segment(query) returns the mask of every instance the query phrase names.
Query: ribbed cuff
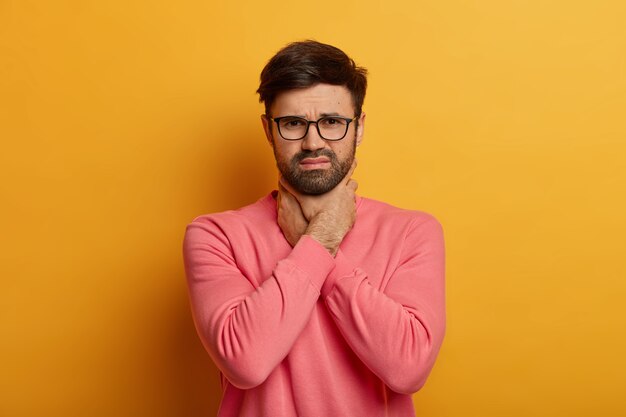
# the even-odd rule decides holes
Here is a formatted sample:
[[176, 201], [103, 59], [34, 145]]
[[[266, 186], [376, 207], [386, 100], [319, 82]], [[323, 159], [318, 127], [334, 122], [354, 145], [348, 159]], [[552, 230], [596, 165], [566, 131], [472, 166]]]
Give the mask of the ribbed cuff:
[[312, 283], [320, 292], [325, 281], [335, 265], [335, 260], [325, 247], [308, 235], [303, 235], [294, 247], [289, 255], [286, 259], [294, 265], [298, 269], [307, 275]]
[[325, 297], [331, 293], [337, 280], [345, 277], [354, 276], [356, 267], [343, 253], [339, 248], [334, 259], [334, 267], [327, 277], [322, 287], [321, 292], [322, 296]]

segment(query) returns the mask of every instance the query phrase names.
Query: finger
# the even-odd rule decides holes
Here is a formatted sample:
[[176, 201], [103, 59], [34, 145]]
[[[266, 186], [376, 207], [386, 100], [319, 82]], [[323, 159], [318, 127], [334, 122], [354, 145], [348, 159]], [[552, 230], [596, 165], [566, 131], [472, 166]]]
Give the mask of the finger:
[[[282, 201], [282, 192], [278, 191], [280, 192], [278, 193], [276, 201], [277, 201], [277, 205], [280, 209]], [[280, 183], [279, 185], [279, 190], [280, 188]]]
[[303, 195], [301, 194], [297, 191], [283, 178], [281, 178], [280, 184], [282, 185], [287, 198], [293, 199], [295, 202], [300, 203], [303, 199]]
[[348, 170], [348, 175], [350, 178], [353, 174], [358, 164], [358, 160], [355, 158], [354, 158], [351, 166], [349, 172]]
[[288, 188], [286, 188], [285, 183], [279, 183], [279, 194], [282, 194], [283, 198], [285, 198], [287, 200], [296, 200], [296, 198]]
[[352, 179], [348, 181], [347, 186], [350, 191], [355, 192], [358, 188], [358, 182], [355, 180]]
[[283, 203], [285, 208], [289, 207], [293, 209], [297, 207], [300, 211], [301, 210], [300, 203], [296, 196], [294, 195], [281, 184], [279, 182], [279, 188], [280, 190], [279, 195], [281, 195]]
[[344, 183], [347, 185], [351, 178], [356, 168], [357, 164], [357, 160], [356, 157], [353, 161], [351, 166], [347, 174], [345, 175], [344, 179]]
[[287, 188], [288, 184], [281, 178], [279, 182], [279, 194], [282, 194], [285, 199], [294, 198], [294, 197], [291, 191]]
[[294, 192], [290, 184], [281, 176], [279, 182], [279, 184], [281, 191], [294, 195]]

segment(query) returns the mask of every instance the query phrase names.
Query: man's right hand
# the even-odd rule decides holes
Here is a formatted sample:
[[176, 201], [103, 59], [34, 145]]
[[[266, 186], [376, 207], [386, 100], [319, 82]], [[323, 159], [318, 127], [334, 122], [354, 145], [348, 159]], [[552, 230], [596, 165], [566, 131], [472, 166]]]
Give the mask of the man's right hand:
[[356, 159], [351, 168], [342, 181], [334, 188], [328, 192], [320, 195], [306, 195], [298, 193], [285, 181], [281, 179], [282, 186], [296, 198], [306, 219], [309, 223], [304, 234], [308, 235], [323, 245], [334, 257], [342, 240], [352, 227], [356, 219], [356, 210], [355, 193], [358, 187], [357, 181], [350, 179], [356, 167]]
[[309, 223], [305, 217], [297, 200], [291, 193], [284, 188], [281, 182], [278, 183], [279, 190], [277, 198], [277, 220], [282, 232], [286, 239], [293, 248], [296, 245], [300, 238], [305, 233]]

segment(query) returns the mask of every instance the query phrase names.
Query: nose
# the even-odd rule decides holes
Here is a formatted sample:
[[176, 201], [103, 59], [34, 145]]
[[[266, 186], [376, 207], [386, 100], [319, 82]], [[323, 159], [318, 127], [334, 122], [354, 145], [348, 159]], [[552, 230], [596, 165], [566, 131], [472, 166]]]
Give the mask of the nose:
[[306, 135], [302, 140], [302, 149], [309, 150], [315, 150], [324, 148], [326, 145], [326, 141], [322, 138], [320, 136], [315, 123], [310, 123], [309, 126], [308, 131]]

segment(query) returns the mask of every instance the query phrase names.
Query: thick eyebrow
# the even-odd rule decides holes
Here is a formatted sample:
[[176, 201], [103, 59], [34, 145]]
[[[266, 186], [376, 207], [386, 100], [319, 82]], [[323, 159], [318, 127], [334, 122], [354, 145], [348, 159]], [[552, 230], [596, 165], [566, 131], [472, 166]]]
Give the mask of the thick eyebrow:
[[[323, 117], [329, 117], [333, 116], [346, 117], [344, 116], [343, 116], [339, 113], [335, 112], [331, 112], [329, 113], [320, 113], [320, 118]], [[304, 115], [295, 115], [291, 114], [291, 115], [280, 116], [281, 118], [284, 117], [296, 117], [304, 119], [306, 119], [306, 116]]]
[[288, 114], [286, 115], [280, 116], [274, 118], [281, 118], [292, 117], [305, 119], [307, 118], [303, 115], [300, 115]]

